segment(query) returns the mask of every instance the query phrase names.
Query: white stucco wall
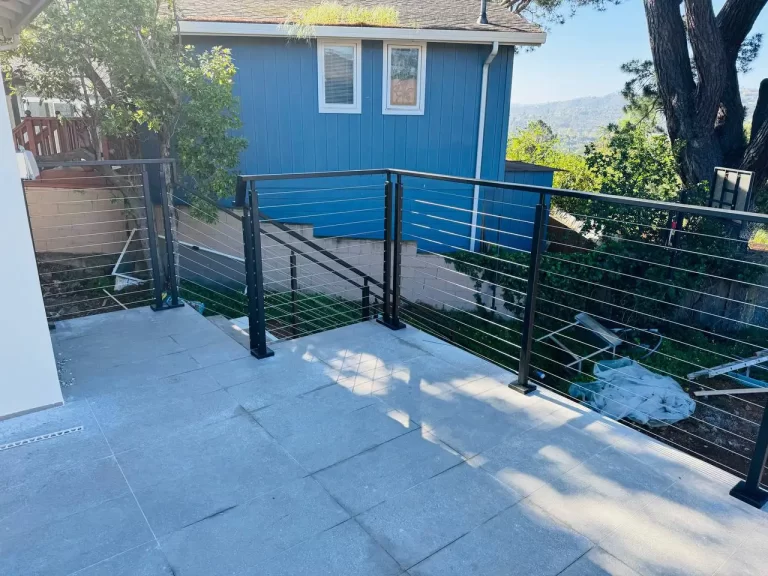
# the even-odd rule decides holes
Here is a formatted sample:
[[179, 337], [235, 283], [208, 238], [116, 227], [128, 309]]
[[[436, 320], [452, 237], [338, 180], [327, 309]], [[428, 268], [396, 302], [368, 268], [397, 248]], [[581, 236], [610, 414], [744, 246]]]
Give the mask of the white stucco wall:
[[63, 403], [41, 292], [22, 188], [12, 141], [12, 131], [7, 110], [0, 112], [0, 194], [2, 201], [0, 216], [0, 301], [2, 305], [0, 312], [0, 418]]

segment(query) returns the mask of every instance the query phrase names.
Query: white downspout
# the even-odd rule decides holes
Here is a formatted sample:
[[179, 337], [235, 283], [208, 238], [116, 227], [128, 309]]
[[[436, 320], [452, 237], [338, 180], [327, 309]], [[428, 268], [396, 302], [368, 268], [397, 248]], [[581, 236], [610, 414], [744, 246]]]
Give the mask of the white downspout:
[[[489, 66], [495, 58], [498, 52], [499, 46], [498, 40], [492, 44], [492, 49], [485, 61], [482, 71], [481, 93], [477, 141], [476, 164], [474, 179], [479, 179], [481, 176], [481, 172], [484, 138], [484, 129], [486, 113], [488, 74]], [[475, 251], [476, 238], [477, 234], [477, 220], [479, 205], [479, 200], [480, 186], [475, 184], [473, 194], [473, 203], [471, 223], [470, 251]]]

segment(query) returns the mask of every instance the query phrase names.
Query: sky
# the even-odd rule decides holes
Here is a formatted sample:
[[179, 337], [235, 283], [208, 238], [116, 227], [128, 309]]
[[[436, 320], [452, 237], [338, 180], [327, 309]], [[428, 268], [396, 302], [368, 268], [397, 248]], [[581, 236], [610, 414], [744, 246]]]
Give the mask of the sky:
[[[624, 4], [610, 7], [603, 13], [590, 8], [581, 10], [563, 25], [553, 25], [543, 46], [530, 52], [521, 52], [515, 59], [511, 102], [518, 104], [530, 104], [571, 99], [586, 96], [602, 96], [620, 90], [628, 77], [619, 71], [621, 64], [633, 59], [650, 59], [650, 48], [642, 0], [626, 0]], [[757, 88], [761, 79], [768, 77], [768, 8], [760, 16], [751, 32], [765, 32], [764, 46], [750, 73], [742, 77], [741, 86], [749, 88]], [[724, 2], [715, 0], [715, 10]]]

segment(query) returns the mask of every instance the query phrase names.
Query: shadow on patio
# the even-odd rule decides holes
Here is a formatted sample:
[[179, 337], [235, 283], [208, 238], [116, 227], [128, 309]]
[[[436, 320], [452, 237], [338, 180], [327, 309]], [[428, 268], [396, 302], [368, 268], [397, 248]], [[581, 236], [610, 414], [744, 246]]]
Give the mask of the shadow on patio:
[[727, 495], [736, 478], [545, 390], [526, 397], [506, 388], [512, 374], [413, 328], [393, 332], [371, 321], [274, 345], [275, 357], [260, 361], [189, 307], [155, 314], [145, 308], [61, 322], [53, 334], [67, 405], [0, 423], [0, 445], [32, 440], [0, 451], [0, 573], [12, 575], [198, 575], [239, 574], [417, 575], [766, 574], [768, 517]]

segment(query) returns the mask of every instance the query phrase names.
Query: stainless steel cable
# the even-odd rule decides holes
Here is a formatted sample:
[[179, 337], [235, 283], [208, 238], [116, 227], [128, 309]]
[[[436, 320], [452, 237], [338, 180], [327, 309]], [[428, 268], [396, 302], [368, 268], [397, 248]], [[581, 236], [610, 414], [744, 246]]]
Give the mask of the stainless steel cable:
[[[384, 200], [384, 195], [378, 195], [376, 196], [359, 197], [331, 200], [324, 200], [313, 202], [308, 202], [285, 204], [272, 205], [270, 204], [264, 204], [259, 207], [261, 211], [272, 210], [272, 209], [289, 207], [292, 208], [297, 206], [322, 205], [343, 202], [343, 203], [358, 202], [364, 200]], [[376, 209], [384, 210], [383, 206]]]
[[614, 253], [605, 252], [597, 250], [583, 248], [550, 240], [548, 240], [548, 244], [563, 246], [598, 254], [605, 256], [617, 258], [641, 263], [645, 265], [651, 265], [674, 270], [681, 271], [726, 281], [755, 287], [763, 289], [768, 288], [767, 286], [730, 278], [718, 276], [708, 272], [697, 271], [646, 260], [635, 258]]
[[278, 189], [275, 187], [256, 187], [257, 189], [259, 198], [268, 196], [289, 194], [293, 194], [315, 192], [336, 191], [355, 190], [362, 189], [383, 188], [384, 184], [382, 181], [382, 183], [369, 185], [351, 186], [328, 188], [298, 189], [275, 192], [263, 193], [262, 190], [271, 190]]
[[[447, 205], [421, 200], [412, 199], [411, 202], [433, 206], [440, 207], [446, 209], [484, 216], [489, 216], [495, 218], [533, 225], [534, 221], [523, 220], [507, 216], [500, 215], [494, 213], [476, 212], [471, 209], [463, 208], [455, 206]], [[461, 223], [467, 226], [472, 225], [469, 223]], [[410, 209], [406, 210], [410, 212]], [[494, 228], [493, 231], [497, 231]]]
[[686, 291], [704, 296], [716, 298], [748, 306], [752, 306], [758, 308], [768, 310], [768, 307], [762, 306], [755, 304], [741, 301], [714, 294], [680, 286], [669, 282], [664, 282], [657, 280], [636, 276], [622, 272], [583, 263], [579, 263], [557, 257], [547, 253], [543, 253], [542, 256], [548, 259], [570, 264], [578, 265], [584, 267], [600, 271], [605, 272], [632, 279], [642, 281]]
[[[67, 313], [62, 314], [58, 314], [54, 316], [48, 315], [49, 320], [59, 321], [66, 317], [72, 317], [86, 315], [91, 312], [98, 311], [104, 311], [105, 309], [116, 308], [121, 308], [122, 310], [123, 305], [115, 303], [114, 304], [106, 305], [94, 308]], [[124, 303], [124, 306], [129, 307], [136, 307], [136, 305], [154, 301], [150, 298], [141, 300]], [[72, 303], [61, 303], [56, 306], [63, 307], [70, 305]], [[108, 301], [113, 301], [105, 295], [102, 298]]]

